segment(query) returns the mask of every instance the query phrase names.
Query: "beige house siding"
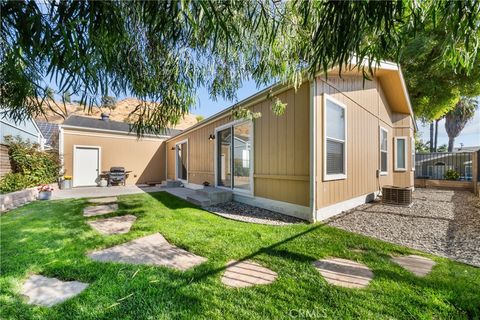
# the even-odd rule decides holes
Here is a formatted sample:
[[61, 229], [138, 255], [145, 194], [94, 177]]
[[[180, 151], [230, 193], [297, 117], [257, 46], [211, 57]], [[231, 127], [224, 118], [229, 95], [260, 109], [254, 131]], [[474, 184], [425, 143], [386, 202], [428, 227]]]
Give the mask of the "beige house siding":
[[73, 171], [73, 153], [75, 145], [92, 146], [96, 146], [101, 147], [101, 171], [109, 170], [112, 166], [121, 166], [131, 172], [127, 180], [127, 185], [140, 184], [152, 181], [160, 181], [165, 180], [165, 140], [156, 138], [144, 138], [139, 140], [134, 136], [129, 136], [122, 134], [99, 133], [90, 131], [79, 131], [68, 129], [64, 129], [63, 140], [63, 147], [65, 175], [76, 175]]
[[[342, 78], [336, 77], [318, 77], [316, 83], [316, 136], [317, 140], [316, 147], [316, 171], [317, 175], [316, 192], [316, 205], [317, 209], [325, 207], [354, 198], [359, 197], [378, 191], [382, 185], [388, 185], [413, 186], [413, 175], [410, 169], [405, 172], [394, 172], [394, 136], [406, 136], [411, 137], [413, 133], [413, 126], [410, 115], [403, 115], [392, 113], [379, 82], [376, 78], [371, 81], [365, 80], [360, 76], [347, 76]], [[323, 181], [323, 167], [324, 161], [323, 146], [324, 142], [323, 123], [323, 94], [327, 94], [346, 105], [347, 111], [347, 175], [346, 179], [327, 181]], [[380, 163], [379, 136], [380, 125], [388, 131], [388, 174], [377, 178], [376, 173]], [[408, 167], [410, 165], [410, 154], [408, 151], [407, 156]], [[410, 147], [410, 138], [407, 145]]]
[[[254, 151], [253, 155], [254, 163], [254, 196], [305, 206], [309, 206], [309, 102], [310, 92], [309, 83], [305, 83], [296, 90], [290, 89], [277, 95], [280, 99], [288, 104], [284, 115], [276, 116], [271, 111], [271, 102], [266, 99], [248, 107], [255, 112], [259, 112], [263, 115], [254, 121]], [[215, 133], [215, 128], [233, 121], [229, 113], [224, 116], [179, 136], [167, 142], [167, 176], [170, 180], [175, 178], [175, 154], [174, 147], [179, 141], [188, 140], [188, 183], [201, 184], [206, 181], [213, 186], [215, 182], [214, 163], [214, 151], [215, 141], [208, 140], [209, 135]]]

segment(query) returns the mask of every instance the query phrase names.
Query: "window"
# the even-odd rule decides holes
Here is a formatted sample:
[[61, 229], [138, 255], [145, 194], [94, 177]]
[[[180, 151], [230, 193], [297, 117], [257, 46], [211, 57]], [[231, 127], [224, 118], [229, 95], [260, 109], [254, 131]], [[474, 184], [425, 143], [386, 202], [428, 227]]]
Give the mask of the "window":
[[407, 168], [407, 137], [395, 137], [395, 165], [394, 169], [397, 171], [405, 171]]
[[380, 175], [387, 175], [388, 173], [388, 132], [385, 128], [381, 127], [380, 128]]
[[324, 180], [329, 180], [346, 179], [346, 106], [327, 95], [324, 95], [324, 160]]
[[411, 137], [411, 170], [414, 171], [415, 171], [415, 139], [414, 137]]

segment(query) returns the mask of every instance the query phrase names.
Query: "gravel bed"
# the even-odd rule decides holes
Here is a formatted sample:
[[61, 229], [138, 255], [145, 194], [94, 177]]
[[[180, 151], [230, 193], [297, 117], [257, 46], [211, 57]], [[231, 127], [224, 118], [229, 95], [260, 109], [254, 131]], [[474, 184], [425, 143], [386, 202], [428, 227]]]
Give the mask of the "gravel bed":
[[462, 191], [427, 189], [415, 189], [414, 194], [414, 200], [411, 207], [390, 206], [379, 203], [371, 203], [360, 206], [348, 212], [327, 221], [329, 225], [405, 246], [480, 267], [480, 199], [467, 191]]
[[233, 201], [225, 203], [206, 207], [204, 209], [213, 213], [229, 219], [258, 224], [275, 225], [288, 225], [298, 223], [305, 223], [305, 221], [300, 219], [268, 210]]

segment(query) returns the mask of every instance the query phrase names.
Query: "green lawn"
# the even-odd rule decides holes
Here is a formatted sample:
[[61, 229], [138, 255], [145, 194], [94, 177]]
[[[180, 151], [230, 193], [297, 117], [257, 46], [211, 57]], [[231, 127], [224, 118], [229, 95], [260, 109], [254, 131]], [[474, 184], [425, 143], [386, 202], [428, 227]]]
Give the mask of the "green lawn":
[[[102, 236], [87, 225], [81, 211], [87, 204], [86, 200], [38, 201], [1, 216], [1, 260], [0, 297], [1, 319], [194, 319], [235, 318], [254, 319], [309, 318], [418, 319], [463, 319], [480, 318], [480, 269], [432, 256], [438, 264], [426, 278], [417, 278], [389, 260], [389, 255], [407, 254], [415, 251], [318, 224], [302, 224], [282, 227], [257, 225], [227, 220], [204, 211], [166, 193], [120, 196], [118, 215], [129, 213], [138, 217], [129, 234], [114, 236]], [[208, 258], [207, 262], [185, 272], [160, 267], [92, 262], [84, 253], [94, 249], [112, 246], [159, 231], [171, 243]], [[19, 293], [23, 279], [35, 273], [67, 280], [75, 280], [90, 283], [89, 287], [78, 296], [52, 308], [37, 307], [25, 304]], [[348, 289], [330, 286], [312, 266], [313, 260], [333, 256], [359, 261], [369, 266], [375, 274], [374, 279], [366, 289]], [[230, 259], [253, 259], [278, 273], [278, 279], [272, 285], [238, 289], [227, 288], [220, 281], [225, 263]], [[362, 253], [351, 251], [359, 248], [366, 250]]]

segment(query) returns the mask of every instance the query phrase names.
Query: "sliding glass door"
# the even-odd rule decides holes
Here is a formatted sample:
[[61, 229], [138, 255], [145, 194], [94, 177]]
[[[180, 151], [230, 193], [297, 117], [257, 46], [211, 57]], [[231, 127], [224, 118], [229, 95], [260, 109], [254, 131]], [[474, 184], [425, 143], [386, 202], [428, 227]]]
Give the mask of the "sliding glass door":
[[252, 133], [252, 122], [244, 122], [237, 124], [233, 124], [221, 130], [217, 131], [217, 185], [242, 191], [251, 191], [252, 177]]

